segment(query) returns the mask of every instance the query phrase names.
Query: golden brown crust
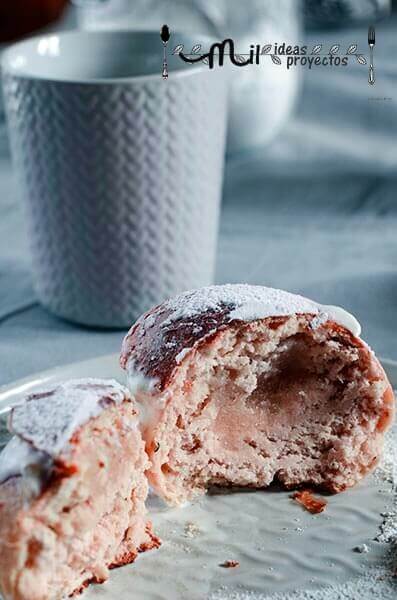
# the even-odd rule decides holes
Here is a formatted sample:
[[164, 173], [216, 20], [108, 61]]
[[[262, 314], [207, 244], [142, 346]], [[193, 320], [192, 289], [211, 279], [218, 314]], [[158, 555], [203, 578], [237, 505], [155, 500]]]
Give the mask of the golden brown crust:
[[[161, 540], [153, 532], [151, 523], [149, 522], [146, 527], [146, 532], [149, 536], [150, 540], [140, 546], [138, 551], [127, 551], [118, 558], [116, 562], [113, 562], [108, 565], [109, 570], [112, 570], [134, 562], [139, 554], [152, 549], [156, 549], [161, 546]], [[68, 597], [74, 597], [81, 594], [90, 584], [95, 583], [99, 584], [104, 583], [105, 579], [101, 579], [94, 577], [87, 580]]]
[[[208, 343], [213, 336], [230, 322], [229, 316], [231, 307], [225, 307], [221, 310], [215, 311], [207, 311], [193, 317], [179, 319], [168, 322], [172, 311], [159, 305], [143, 315], [130, 330], [124, 340], [120, 360], [121, 367], [125, 369], [128, 362], [132, 360], [137, 370], [147, 377], [157, 380], [159, 389], [163, 389], [168, 383], [177, 364], [177, 355], [186, 348], [192, 348], [205, 339]], [[153, 324], [147, 327], [149, 318]]]
[[118, 557], [117, 560], [109, 564], [108, 567], [110, 569], [114, 569], [134, 562], [138, 555], [138, 551], [126, 551]]
[[83, 582], [79, 588], [78, 588], [69, 595], [69, 597], [74, 597], [83, 593], [84, 591], [89, 585], [94, 583], [99, 584], [103, 583], [107, 580], [96, 577], [92, 577]]
[[113, 562], [108, 565], [108, 569], [113, 569], [133, 563], [136, 559], [139, 553], [143, 553], [152, 549], [156, 549], [161, 546], [161, 540], [154, 534], [152, 530], [152, 525], [149, 521], [146, 526], [145, 531], [149, 537], [149, 540], [143, 544], [135, 551], [126, 551], [121, 555]]
[[152, 549], [156, 549], [160, 547], [162, 542], [160, 538], [154, 534], [152, 527], [152, 523], [148, 522], [145, 530], [148, 535], [150, 539], [149, 541], [141, 545], [138, 550], [139, 553], [147, 551]]

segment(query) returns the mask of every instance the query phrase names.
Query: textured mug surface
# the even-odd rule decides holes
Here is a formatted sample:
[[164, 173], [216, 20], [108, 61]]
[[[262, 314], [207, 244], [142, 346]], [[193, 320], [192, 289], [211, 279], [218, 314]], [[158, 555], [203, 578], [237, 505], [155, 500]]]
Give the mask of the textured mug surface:
[[162, 49], [159, 34], [143, 32], [84, 32], [37, 38], [15, 45], [3, 57], [3, 86], [13, 155], [26, 207], [31, 238], [36, 287], [40, 301], [59, 316], [88, 325], [124, 328], [151, 306], [182, 290], [209, 284], [213, 279], [224, 156], [227, 84], [221, 70], [210, 71], [203, 66], [177, 67], [178, 58], [170, 56], [170, 74], [167, 82], [161, 79]]

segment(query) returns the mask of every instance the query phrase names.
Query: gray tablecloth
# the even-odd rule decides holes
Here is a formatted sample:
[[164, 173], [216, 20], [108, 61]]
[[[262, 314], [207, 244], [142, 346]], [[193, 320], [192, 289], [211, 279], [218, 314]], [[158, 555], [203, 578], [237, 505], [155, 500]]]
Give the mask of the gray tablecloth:
[[[372, 89], [367, 84], [365, 67], [356, 64], [344, 69], [320, 69], [303, 72], [303, 88], [295, 114], [280, 136], [270, 147], [228, 159], [219, 244], [217, 282], [243, 281], [281, 287], [300, 292], [326, 303], [341, 304], [354, 312], [362, 322], [364, 336], [380, 355], [397, 359], [397, 348], [393, 339], [397, 333], [397, 146], [397, 38], [395, 34], [397, 21], [394, 17], [377, 28], [377, 83]], [[53, 317], [38, 305], [32, 286], [27, 243], [23, 215], [9, 158], [3, 153], [0, 163], [0, 385], [48, 367], [119, 350], [122, 332], [95, 331], [75, 326]], [[365, 52], [366, 28], [360, 27], [355, 29], [312, 34], [312, 41], [351, 43], [357, 41]]]

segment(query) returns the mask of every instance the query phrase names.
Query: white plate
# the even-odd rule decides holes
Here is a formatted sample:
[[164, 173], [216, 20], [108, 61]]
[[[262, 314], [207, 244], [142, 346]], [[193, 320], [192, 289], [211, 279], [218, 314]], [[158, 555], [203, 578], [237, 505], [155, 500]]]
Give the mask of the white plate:
[[[110, 582], [103, 586], [93, 586], [85, 594], [84, 598], [101, 598], [109, 600], [205, 600], [213, 597], [220, 598], [239, 597], [254, 600], [259, 594], [315, 588], [344, 581], [361, 574], [371, 565], [375, 564], [386, 551], [385, 545], [373, 541], [382, 521], [381, 515], [391, 502], [391, 485], [381, 483], [371, 476], [353, 489], [329, 498], [326, 512], [314, 516], [305, 511], [290, 498], [290, 493], [273, 489], [255, 492], [238, 491], [207, 496], [195, 504], [179, 509], [168, 509], [152, 496], [149, 500], [149, 508], [155, 530], [163, 540], [160, 550], [144, 553], [135, 563], [112, 572]], [[30, 377], [0, 389], [0, 413], [7, 412], [12, 405], [19, 401], [21, 395], [57, 381], [73, 377], [113, 377], [123, 382], [123, 374], [118, 364], [118, 355], [110, 355], [50, 370]], [[383, 361], [393, 384], [397, 385], [397, 364], [390, 361]], [[225, 569], [218, 565], [228, 559], [237, 560], [241, 565], [237, 568]], [[367, 543], [371, 552], [364, 554], [355, 552], [354, 547]], [[243, 589], [253, 593], [244, 596]]]

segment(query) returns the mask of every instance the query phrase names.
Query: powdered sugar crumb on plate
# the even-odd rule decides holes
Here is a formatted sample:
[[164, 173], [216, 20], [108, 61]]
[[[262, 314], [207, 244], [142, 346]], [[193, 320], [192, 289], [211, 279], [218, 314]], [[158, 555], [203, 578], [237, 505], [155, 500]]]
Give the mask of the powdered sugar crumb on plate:
[[[388, 482], [392, 487], [394, 493], [393, 502], [389, 510], [382, 514], [383, 520], [379, 533], [375, 538], [376, 541], [386, 543], [394, 543], [397, 547], [397, 422], [392, 429], [387, 435], [385, 439], [385, 444], [383, 458], [379, 466], [375, 472], [375, 477], [380, 481]], [[396, 557], [397, 559], [397, 550]]]

